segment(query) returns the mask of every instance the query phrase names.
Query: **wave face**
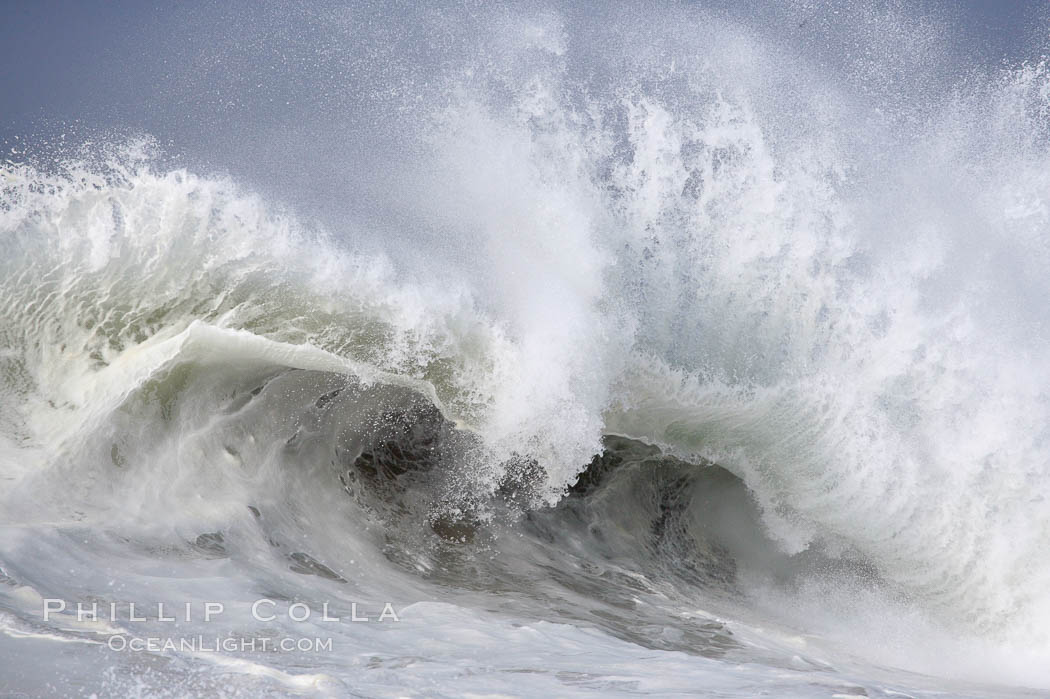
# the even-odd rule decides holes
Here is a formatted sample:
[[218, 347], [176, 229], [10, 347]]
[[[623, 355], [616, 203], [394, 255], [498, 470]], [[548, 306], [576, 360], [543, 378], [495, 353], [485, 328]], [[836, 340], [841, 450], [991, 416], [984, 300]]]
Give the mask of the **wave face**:
[[[324, 144], [297, 144], [303, 159], [263, 177], [264, 154], [244, 178], [171, 163], [152, 138], [122, 137], [59, 148], [40, 143], [0, 169], [0, 644], [23, 672], [17, 688], [155, 693], [172, 681], [186, 693], [589, 693], [711, 691], [729, 695], [980, 694], [1050, 687], [1050, 392], [1046, 299], [1050, 297], [1050, 69], [1043, 61], [986, 71], [952, 57], [948, 33], [930, 20], [861, 4], [807, 29], [805, 7], [755, 21], [694, 9], [504, 10], [406, 12], [403, 40], [376, 29], [399, 18], [332, 9], [277, 13], [303, 30], [233, 51], [230, 66], [277, 47], [310, 72], [303, 136], [356, 124], [324, 164], [288, 185]], [[166, 631], [162, 621], [83, 622], [69, 612], [40, 620], [41, 599], [249, 604], [256, 599], [398, 608], [399, 624], [335, 625], [337, 653], [115, 653], [104, 650], [107, 635]], [[265, 627], [248, 617], [222, 634], [303, 633], [285, 617]], [[57, 641], [74, 642], [57, 677], [39, 671]], [[195, 66], [195, 77], [225, 91], [236, 78]], [[214, 633], [219, 627], [189, 620], [179, 632]], [[375, 82], [343, 84], [354, 68]], [[262, 108], [243, 84], [249, 112]]]

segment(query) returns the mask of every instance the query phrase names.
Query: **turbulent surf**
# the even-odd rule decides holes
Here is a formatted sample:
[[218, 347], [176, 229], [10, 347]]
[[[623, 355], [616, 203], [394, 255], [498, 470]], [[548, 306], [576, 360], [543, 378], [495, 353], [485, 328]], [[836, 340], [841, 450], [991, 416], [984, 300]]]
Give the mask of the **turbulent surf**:
[[[863, 2], [843, 14], [795, 5], [761, 18], [693, 7], [509, 8], [272, 8], [234, 32], [233, 47], [197, 55], [171, 99], [206, 84], [235, 102], [222, 147], [169, 144], [143, 133], [63, 134], [11, 142], [0, 172], [0, 660], [12, 690], [34, 693], [426, 696], [672, 694], [827, 696], [1036, 695], [1050, 687], [1050, 364], [1046, 350], [1050, 255], [1050, 67], [1036, 59], [988, 68], [952, 54], [950, 26]], [[237, 120], [265, 112], [265, 73], [277, 67], [300, 80], [277, 95], [275, 119]], [[174, 640], [176, 645], [132, 651], [130, 640]]]

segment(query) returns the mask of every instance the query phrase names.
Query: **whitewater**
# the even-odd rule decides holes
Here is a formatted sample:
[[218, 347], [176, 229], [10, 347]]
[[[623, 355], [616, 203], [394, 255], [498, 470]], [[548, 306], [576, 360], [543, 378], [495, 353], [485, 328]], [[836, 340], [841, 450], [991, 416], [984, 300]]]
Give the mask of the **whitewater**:
[[[1044, 696], [1050, 689], [1050, 70], [1045, 57], [987, 66], [954, 49], [948, 25], [890, 2], [832, 7], [793, 2], [759, 17], [689, 5], [496, 7], [465, 3], [425, 9], [268, 5], [257, 25], [240, 26], [210, 53], [186, 48], [175, 97], [208, 87], [233, 116], [207, 123], [225, 145], [174, 143], [117, 122], [108, 131], [60, 124], [6, 143], [0, 175], [0, 690], [31, 695], [242, 696]], [[261, 77], [277, 64], [300, 80], [275, 99]], [[296, 117], [281, 134], [269, 112]], [[177, 118], [200, 117], [198, 101]]]

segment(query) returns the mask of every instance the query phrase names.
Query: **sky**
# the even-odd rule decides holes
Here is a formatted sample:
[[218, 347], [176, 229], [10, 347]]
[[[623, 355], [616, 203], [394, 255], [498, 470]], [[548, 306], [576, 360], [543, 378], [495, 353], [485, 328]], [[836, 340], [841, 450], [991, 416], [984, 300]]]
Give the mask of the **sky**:
[[[7, 157], [33, 143], [54, 142], [64, 134], [71, 140], [148, 132], [168, 151], [210, 168], [227, 168], [257, 183], [279, 168], [288, 182], [307, 182], [319, 201], [339, 195], [322, 189], [343, 186], [324, 169], [334, 167], [333, 147], [342, 162], [366, 162], [368, 154], [396, 149], [396, 129], [375, 127], [387, 116], [374, 108], [388, 86], [426, 83], [426, 66], [448, 54], [448, 47], [434, 49], [434, 42], [456, 42], [455, 29], [436, 37], [418, 19], [422, 11], [409, 2], [303, 3], [251, 2], [163, 3], [134, 0], [6, 0], [0, 27], [0, 147]], [[901, 7], [945, 31], [960, 62], [990, 68], [1037, 59], [1046, 52], [1050, 17], [1047, 0], [915, 0], [855, 0], [872, 7]], [[764, 24], [788, 38], [816, 45], [828, 38], [819, 27], [835, 27], [843, 3], [791, 0], [775, 4], [753, 0], [698, 0], [684, 4], [700, 5], [740, 23]], [[462, 0], [462, 7], [445, 14], [454, 25], [484, 3]], [[602, 3], [577, 3], [562, 11], [579, 15], [601, 15]], [[328, 32], [333, 22], [346, 24], [340, 32]], [[391, 141], [390, 148], [376, 147], [384, 137]], [[846, 41], [836, 50], [849, 52]]]
[[[208, 51], [208, 45], [196, 45], [192, 37], [212, 37], [215, 29], [226, 23], [234, 35], [240, 26], [259, 21], [279, 23], [280, 10], [234, 3], [156, 3], [122, 0], [105, 2], [86, 0], [6, 0], [0, 30], [0, 134], [8, 136], [43, 120], [86, 119], [103, 123], [129, 118], [144, 126], [163, 121], [157, 110], [164, 108], [165, 81], [171, 80], [176, 62], [192, 62], [195, 53]], [[951, 22], [965, 43], [987, 61], [1037, 58], [1042, 47], [1032, 33], [1046, 33], [1046, 0], [953, 0], [944, 3], [916, 2], [914, 6], [953, 15]], [[726, 3], [697, 3], [714, 6]]]

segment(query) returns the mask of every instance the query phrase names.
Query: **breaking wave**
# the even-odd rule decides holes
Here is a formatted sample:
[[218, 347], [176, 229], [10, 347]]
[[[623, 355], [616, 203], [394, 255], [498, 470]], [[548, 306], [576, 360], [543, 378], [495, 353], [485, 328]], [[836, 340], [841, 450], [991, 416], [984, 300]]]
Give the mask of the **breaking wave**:
[[[223, 560], [232, 585], [294, 596], [302, 576], [377, 599], [384, 594], [596, 629], [635, 646], [797, 671], [831, 672], [860, 685], [884, 667], [990, 683], [1043, 685], [1050, 616], [1050, 367], [1046, 354], [1050, 211], [1047, 66], [1041, 62], [974, 77], [918, 105], [916, 81], [895, 94], [872, 72], [869, 92], [850, 91], [803, 56], [790, 61], [725, 20], [703, 24], [704, 51], [685, 53], [683, 35], [669, 30], [659, 42], [620, 19], [626, 67], [570, 16], [494, 15], [489, 59], [444, 66], [403, 123], [405, 149], [370, 161], [398, 213], [385, 224], [306, 219], [299, 210], [226, 177], [169, 167], [154, 141], [136, 137], [0, 166], [0, 523], [9, 531], [56, 531], [37, 558], [10, 532], [0, 562], [8, 583], [62, 596], [51, 574], [69, 556], [102, 575], [130, 561]], [[792, 633], [817, 640], [830, 664], [790, 650]], [[90, 532], [90, 553], [71, 554], [73, 532]], [[79, 592], [105, 596], [89, 575]], [[754, 640], [775, 626], [779, 642]]]

